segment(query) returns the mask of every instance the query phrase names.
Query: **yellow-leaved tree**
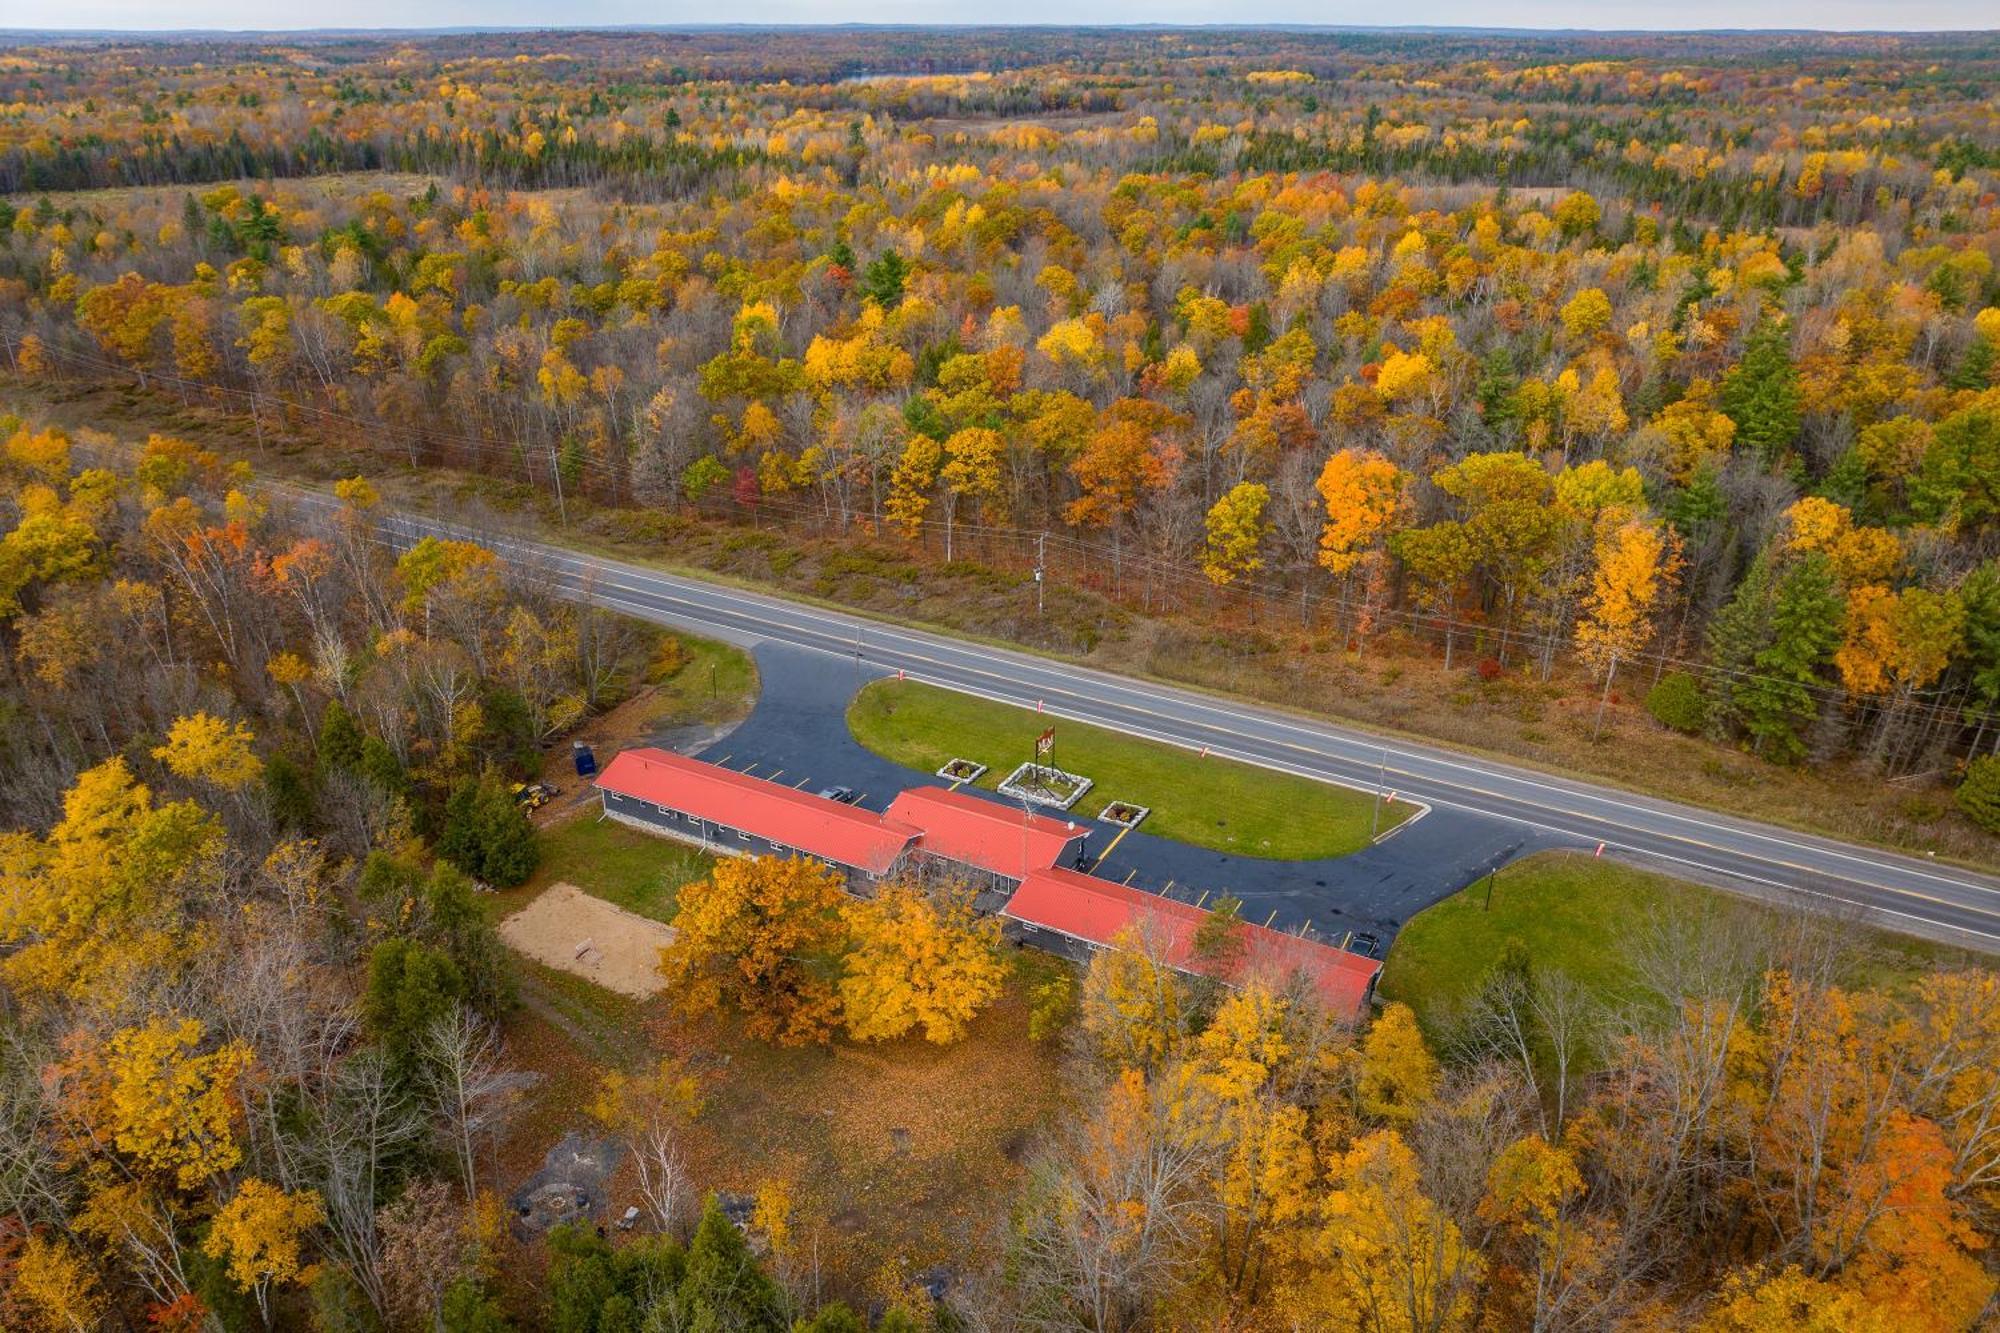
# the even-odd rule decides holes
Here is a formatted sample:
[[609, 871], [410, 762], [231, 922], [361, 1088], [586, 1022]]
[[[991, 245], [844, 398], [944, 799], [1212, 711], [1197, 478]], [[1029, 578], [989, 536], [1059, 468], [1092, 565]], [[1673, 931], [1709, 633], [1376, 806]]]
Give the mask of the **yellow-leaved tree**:
[[137, 1172], [190, 1191], [239, 1164], [243, 1154], [235, 1132], [243, 1111], [237, 1084], [256, 1059], [252, 1048], [234, 1040], [203, 1051], [206, 1029], [198, 1018], [159, 1018], [117, 1032], [99, 1046], [87, 1049], [64, 1067], [64, 1099], [87, 1134], [121, 1152]]
[[287, 1192], [256, 1177], [245, 1180], [230, 1201], [218, 1212], [202, 1247], [210, 1257], [226, 1260], [228, 1277], [240, 1289], [253, 1295], [267, 1326], [269, 1322], [269, 1295], [272, 1287], [311, 1283], [317, 1269], [304, 1261], [305, 1235], [326, 1220], [320, 1195], [314, 1190]]
[[893, 1039], [920, 1027], [929, 1042], [945, 1045], [961, 1038], [975, 1015], [1001, 993], [1006, 970], [997, 953], [999, 919], [974, 913], [968, 893], [950, 887], [929, 894], [909, 884], [884, 884], [874, 898], [849, 904], [846, 915], [852, 937], [839, 989], [846, 1027], [852, 1038], [865, 1041]]
[[83, 1333], [99, 1328], [109, 1302], [88, 1261], [71, 1244], [40, 1234], [28, 1236], [14, 1265], [9, 1304], [25, 1322], [25, 1328], [50, 1333]]
[[254, 735], [245, 723], [230, 723], [202, 711], [176, 720], [170, 728], [165, 743], [152, 751], [153, 757], [162, 761], [171, 772], [186, 779], [205, 782], [229, 791], [239, 791], [260, 777], [264, 765], [253, 749]]
[[211, 871], [223, 841], [219, 825], [192, 800], [155, 806], [148, 788], [135, 781], [122, 758], [114, 758], [80, 774], [65, 800], [63, 817], [43, 840], [26, 833], [0, 834], [0, 943], [16, 946], [0, 967], [9, 982], [29, 995], [95, 996], [100, 1003], [116, 1005], [124, 979], [174, 957], [185, 899], [201, 876]]
[[840, 910], [845, 900], [838, 873], [816, 860], [772, 856], [756, 858], [723, 858], [705, 880], [681, 890], [674, 940], [661, 950], [660, 971], [680, 1004], [695, 1013], [713, 1010], [726, 1001], [739, 1008], [750, 1036], [788, 1046], [825, 1042], [831, 1034], [839, 1004], [834, 989], [812, 961], [841, 942]]
[[1435, 1091], [1439, 1073], [1437, 1062], [1426, 1046], [1413, 1011], [1403, 1003], [1390, 1003], [1371, 1025], [1360, 1048], [1356, 1085], [1359, 1112], [1367, 1118], [1397, 1126], [1410, 1125]]
[[1597, 535], [1592, 586], [1574, 634], [1578, 654], [1596, 671], [1607, 671], [1617, 658], [1631, 659], [1653, 636], [1653, 620], [1662, 592], [1672, 583], [1679, 561], [1670, 535], [1655, 523], [1635, 519], [1608, 526]]
[[1262, 568], [1264, 563], [1259, 548], [1272, 528], [1264, 516], [1269, 499], [1269, 489], [1264, 485], [1247, 481], [1239, 483], [1219, 499], [1206, 515], [1206, 544], [1202, 564], [1204, 574], [1218, 586], [1226, 586]]
[[1120, 931], [1110, 946], [1092, 956], [1083, 987], [1080, 1016], [1085, 1031], [1108, 1064], [1150, 1070], [1178, 1050], [1193, 1020], [1187, 982], [1163, 961], [1158, 928], [1144, 921]]

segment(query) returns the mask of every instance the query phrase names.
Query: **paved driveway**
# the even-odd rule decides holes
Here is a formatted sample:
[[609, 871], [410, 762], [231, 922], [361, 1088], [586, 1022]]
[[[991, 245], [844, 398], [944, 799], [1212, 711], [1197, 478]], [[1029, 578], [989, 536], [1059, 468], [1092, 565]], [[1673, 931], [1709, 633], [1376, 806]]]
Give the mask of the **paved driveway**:
[[[1285, 862], [1213, 851], [1133, 831], [1094, 872], [1101, 876], [1195, 902], [1228, 891], [1243, 900], [1245, 919], [1293, 930], [1309, 927], [1314, 935], [1338, 943], [1349, 930], [1374, 932], [1386, 943], [1411, 916], [1521, 854], [1545, 847], [1581, 845], [1575, 841], [1528, 825], [1445, 807], [1408, 823], [1378, 844], [1345, 857]], [[698, 757], [812, 791], [838, 785], [855, 789], [865, 807], [880, 812], [903, 787], [946, 784], [942, 780], [877, 756], [860, 745], [847, 729], [846, 707], [862, 683], [892, 673], [811, 650], [764, 641], [753, 649], [764, 687], [751, 717]], [[1086, 850], [1101, 855], [1119, 829], [1076, 816], [1093, 829]], [[1013, 805], [969, 787], [972, 794]]]

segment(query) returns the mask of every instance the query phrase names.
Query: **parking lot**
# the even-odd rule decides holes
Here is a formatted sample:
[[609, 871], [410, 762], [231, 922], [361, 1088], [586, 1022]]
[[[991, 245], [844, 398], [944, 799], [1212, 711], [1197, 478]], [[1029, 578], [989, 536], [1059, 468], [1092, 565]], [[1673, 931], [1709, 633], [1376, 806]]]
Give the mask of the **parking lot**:
[[[1440, 809], [1359, 853], [1321, 860], [1281, 861], [1214, 851], [1149, 835], [1141, 828], [1093, 820], [1080, 811], [1068, 816], [1091, 830], [1083, 848], [1092, 874], [1188, 902], [1205, 903], [1226, 892], [1242, 900], [1244, 919], [1286, 930], [1304, 930], [1329, 943], [1351, 942], [1355, 936], [1374, 936], [1382, 950], [1413, 914], [1473, 882], [1497, 865], [1545, 844], [1523, 825], [1459, 811]], [[766, 643], [754, 649], [764, 689], [752, 716], [697, 757], [747, 774], [816, 793], [844, 791], [853, 803], [878, 813], [905, 786], [950, 783], [879, 757], [853, 739], [846, 721], [846, 708], [855, 691], [878, 672], [810, 650]], [[977, 789], [964, 788], [988, 799], [1001, 800]]]

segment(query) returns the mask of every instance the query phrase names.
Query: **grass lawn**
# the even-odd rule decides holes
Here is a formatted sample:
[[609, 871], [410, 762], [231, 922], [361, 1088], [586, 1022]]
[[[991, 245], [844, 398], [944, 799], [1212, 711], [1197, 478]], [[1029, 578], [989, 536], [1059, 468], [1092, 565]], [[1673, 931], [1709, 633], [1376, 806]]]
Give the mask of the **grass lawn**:
[[542, 835], [542, 861], [530, 883], [501, 897], [501, 915], [511, 912], [551, 884], [564, 881], [629, 911], [660, 921], [671, 921], [681, 886], [706, 878], [714, 858], [672, 840], [648, 835], [611, 820], [599, 820], [594, 812], [588, 812]]
[[[1379, 987], [1384, 1000], [1408, 1002], [1432, 1031], [1453, 1003], [1474, 991], [1509, 938], [1520, 939], [1539, 965], [1561, 968], [1591, 991], [1615, 996], [1629, 980], [1624, 947], [1658, 911], [1697, 913], [1710, 906], [1742, 912], [1748, 922], [1771, 910], [1728, 894], [1614, 862], [1565, 851], [1534, 855], [1498, 872], [1489, 913], [1484, 880], [1420, 913], [1403, 929], [1392, 946]], [[1887, 932], [1865, 930], [1867, 955], [1856, 983], [1892, 987], [1930, 966], [1985, 962], [1963, 952]]]
[[759, 682], [754, 661], [747, 652], [724, 642], [676, 633], [687, 658], [677, 671], [655, 686], [662, 704], [658, 718], [678, 722], [726, 722], [746, 715], [755, 704]]
[[[1152, 807], [1142, 831], [1199, 846], [1251, 856], [1296, 860], [1347, 854], [1368, 845], [1373, 796], [1353, 790], [1145, 740], [1071, 721], [1055, 721], [1058, 734], [1053, 762], [1063, 770], [1094, 779], [1096, 786], [1077, 804], [1076, 813], [1094, 816], [1107, 801], [1120, 800]], [[878, 755], [932, 773], [952, 758], [968, 758], [990, 766], [977, 785], [992, 789], [1030, 755], [1033, 739], [1053, 720], [1027, 710], [916, 682], [881, 680], [864, 687], [849, 709], [848, 723], [857, 740]], [[1411, 808], [1384, 806], [1381, 827], [1393, 827]]]

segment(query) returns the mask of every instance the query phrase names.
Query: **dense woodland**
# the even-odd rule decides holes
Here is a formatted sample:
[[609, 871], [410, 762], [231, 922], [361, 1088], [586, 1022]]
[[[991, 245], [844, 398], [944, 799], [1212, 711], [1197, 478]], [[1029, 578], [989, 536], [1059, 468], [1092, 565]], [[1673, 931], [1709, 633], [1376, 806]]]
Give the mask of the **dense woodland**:
[[[1789, 765], [1845, 759], [1889, 775], [1947, 772], [1973, 821], [2000, 828], [2000, 43], [1983, 36], [1548, 38], [1280, 33], [889, 32], [477, 36], [25, 45], [0, 53], [0, 359], [17, 390], [118, 379], [407, 467], [467, 469], [585, 505], [782, 526], [951, 560], [1011, 543], [1067, 549], [1111, 598], [1231, 625], [1299, 610], [1352, 644], [1388, 634], [1482, 676], [1514, 672], [1608, 694], [1625, 665], [1659, 723]], [[199, 438], [74, 439], [25, 413], [0, 427], [0, 1120], [0, 1325], [28, 1328], [584, 1330], [998, 1328], [1954, 1330], [1993, 1320], [2000, 1178], [2000, 982], [1976, 969], [1893, 976], [1839, 923], [1754, 916], [1668, 921], [1630, 945], [1631, 993], [1609, 998], [1511, 952], [1462, 1011], [1424, 1031], [1401, 1005], [1350, 1029], [1277, 978], [1229, 991], [1170, 972], [1140, 937], [1031, 997], [1036, 1038], [1060, 1044], [1067, 1107], [1035, 1147], [997, 1251], [964, 1256], [944, 1302], [906, 1287], [828, 1288], [781, 1189], [740, 1228], [702, 1200], [676, 1145], [703, 1092], [678, 1064], [606, 1072], [589, 1114], [630, 1143], [650, 1217], [638, 1237], [515, 1234], [493, 1152], [532, 1081], [512, 1047], [514, 969], [475, 893], [529, 876], [538, 840], [507, 787], [580, 723], [676, 667], [677, 642], [566, 602], [476, 543], [427, 541], [398, 557], [373, 540], [378, 490], [357, 477], [305, 509]], [[664, 968], [675, 1001], [780, 1044], [955, 1040], [1004, 987], [992, 932], [944, 887], [912, 884], [857, 907], [798, 863], [768, 862], [689, 886]]]

